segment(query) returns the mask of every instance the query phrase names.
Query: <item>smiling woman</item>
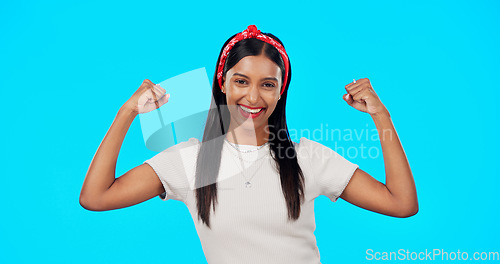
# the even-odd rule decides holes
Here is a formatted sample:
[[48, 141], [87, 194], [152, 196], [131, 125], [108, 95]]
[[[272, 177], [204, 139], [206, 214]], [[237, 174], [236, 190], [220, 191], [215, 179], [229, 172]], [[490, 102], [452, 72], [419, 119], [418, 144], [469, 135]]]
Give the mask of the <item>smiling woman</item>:
[[[249, 68], [258, 67], [259, 63], [258, 60], [264, 60], [264, 65], [271, 65], [268, 60], [265, 56], [259, 55], [258, 57], [250, 56], [243, 59], [232, 69], [229, 71], [237, 71], [239, 67], [245, 68]], [[246, 75], [236, 72], [232, 75], [236, 77], [229, 79], [235, 79], [230, 82], [228, 86], [232, 87], [233, 85], [239, 88], [251, 88], [254, 82], [251, 77]], [[239, 109], [241, 114], [246, 118], [255, 118], [259, 116], [268, 107], [253, 107], [248, 105], [242, 104], [236, 104], [240, 107]], [[279, 82], [276, 77], [266, 77], [259, 80], [254, 81], [257, 82], [263, 82], [262, 86], [264, 91], [273, 91], [276, 93]], [[224, 89], [223, 87], [223, 92], [226, 93]], [[241, 71], [247, 71], [242, 69]], [[228, 71], [228, 75], [230, 74]]]
[[[263, 131], [269, 117], [273, 112], [280, 97], [280, 89], [282, 82], [277, 80], [281, 78], [281, 70], [276, 64], [264, 55], [261, 54], [257, 56], [248, 56], [243, 58], [232, 68], [227, 72], [224, 78], [230, 80], [229, 82], [223, 81], [222, 92], [226, 94], [227, 102], [231, 115], [231, 124], [228, 130], [232, 131], [237, 128], [240, 129], [247, 129], [251, 132], [244, 134], [250, 136], [252, 131]], [[237, 139], [243, 144], [251, 144], [257, 139], [253, 136]]]
[[[386, 168], [386, 185], [380, 182], [328, 147], [304, 137], [298, 143], [291, 141], [286, 120], [286, 101], [291, 78], [291, 64], [282, 42], [275, 35], [260, 32], [253, 24], [246, 29], [225, 41], [218, 58], [212, 88], [212, 100], [206, 123], [202, 141], [193, 138], [168, 148], [116, 179], [114, 175], [117, 156], [127, 130], [136, 115], [146, 109], [154, 109], [153, 101], [159, 107], [168, 101], [165, 90], [147, 80], [121, 109], [92, 162], [82, 188], [80, 204], [90, 210], [109, 210], [133, 205], [157, 196], [166, 201], [172, 199], [181, 201], [187, 206], [195, 224], [208, 263], [321, 263], [315, 235], [314, 199], [323, 194], [334, 202], [341, 198], [361, 208], [396, 217], [409, 217], [418, 211], [416, 191], [409, 165], [391, 121], [389, 113], [373, 90], [368, 79], [364, 78], [346, 86], [345, 102], [354, 108], [371, 115], [380, 133]], [[140, 98], [152, 96], [159, 99], [145, 101]], [[139, 105], [144, 101], [147, 106]]]

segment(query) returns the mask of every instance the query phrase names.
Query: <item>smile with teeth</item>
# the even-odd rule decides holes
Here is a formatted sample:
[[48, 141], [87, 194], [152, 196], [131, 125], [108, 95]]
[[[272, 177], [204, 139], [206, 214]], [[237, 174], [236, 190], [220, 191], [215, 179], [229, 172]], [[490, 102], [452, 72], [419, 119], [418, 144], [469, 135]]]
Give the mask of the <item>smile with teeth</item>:
[[253, 114], [257, 113], [263, 110], [265, 108], [254, 109], [250, 109], [245, 107], [241, 105], [238, 106], [242, 107], [240, 108], [246, 112]]

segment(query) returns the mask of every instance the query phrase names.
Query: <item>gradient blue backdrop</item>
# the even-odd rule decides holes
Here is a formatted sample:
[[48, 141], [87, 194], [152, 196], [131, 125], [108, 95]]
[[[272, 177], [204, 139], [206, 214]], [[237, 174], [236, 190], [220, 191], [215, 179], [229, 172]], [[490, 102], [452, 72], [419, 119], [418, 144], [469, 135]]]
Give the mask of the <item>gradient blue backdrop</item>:
[[[181, 202], [152, 199], [132, 207], [104, 212], [93, 212], [83, 209], [78, 202], [81, 185], [94, 154], [120, 107], [146, 78], [156, 82], [205, 66], [211, 78], [221, 46], [227, 38], [254, 23], [261, 31], [275, 33], [284, 43], [292, 63], [293, 73], [287, 106], [289, 126], [294, 129], [314, 129], [326, 124], [331, 128], [372, 129], [374, 125], [369, 115], [356, 110], [343, 102], [344, 86], [355, 78], [369, 78], [376, 92], [389, 110], [414, 174], [420, 205], [420, 213], [410, 218], [400, 219], [377, 214], [354, 206], [342, 200], [334, 204], [323, 196], [316, 200], [317, 239], [323, 263], [366, 263], [366, 250], [383, 251], [440, 249], [450, 252], [500, 251], [498, 217], [499, 157], [498, 64], [499, 58], [499, 3], [495, 1], [425, 1], [408, 2], [398, 1], [307, 1], [287, 2], [261, 1], [234, 1], [226, 3], [146, 1], [135, 2], [69, 1], [3, 1], [0, 5], [0, 81], [2, 104], [0, 197], [2, 212], [0, 220], [0, 263], [205, 263], [205, 258], [189, 212]], [[156, 154], [145, 147], [137, 117], [127, 134], [118, 159], [116, 174], [121, 175]], [[385, 182], [383, 158], [373, 159], [354, 158], [350, 159], [379, 180]], [[340, 141], [338, 147], [360, 146], [360, 141]], [[326, 145], [333, 147], [334, 141], [326, 141]]]

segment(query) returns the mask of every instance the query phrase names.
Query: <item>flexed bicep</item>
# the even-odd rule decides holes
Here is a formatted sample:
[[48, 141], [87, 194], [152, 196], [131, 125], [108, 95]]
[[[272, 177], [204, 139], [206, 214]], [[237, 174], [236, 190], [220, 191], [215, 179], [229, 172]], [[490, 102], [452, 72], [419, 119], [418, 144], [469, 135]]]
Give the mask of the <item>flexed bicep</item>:
[[96, 211], [103, 211], [117, 209], [131, 206], [148, 200], [165, 192], [164, 188], [156, 173], [150, 165], [146, 164], [141, 164], [115, 179], [112, 185], [99, 197], [95, 197], [83, 207], [89, 210]]
[[386, 185], [374, 178], [369, 174], [361, 169], [357, 168], [354, 173], [348, 184], [340, 196], [343, 199], [352, 204], [365, 209], [382, 214], [397, 217], [405, 217], [412, 216], [405, 213], [405, 209], [394, 197], [386, 186]]

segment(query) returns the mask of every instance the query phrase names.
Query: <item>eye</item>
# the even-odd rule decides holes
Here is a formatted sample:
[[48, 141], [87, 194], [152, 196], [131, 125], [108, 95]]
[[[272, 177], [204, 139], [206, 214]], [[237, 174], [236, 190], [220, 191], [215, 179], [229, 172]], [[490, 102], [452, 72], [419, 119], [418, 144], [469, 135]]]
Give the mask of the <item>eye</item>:
[[265, 83], [264, 86], [270, 88], [274, 88], [275, 87], [274, 83]]
[[235, 83], [240, 84], [246, 84], [246, 81], [242, 79], [237, 79], [236, 78]]

